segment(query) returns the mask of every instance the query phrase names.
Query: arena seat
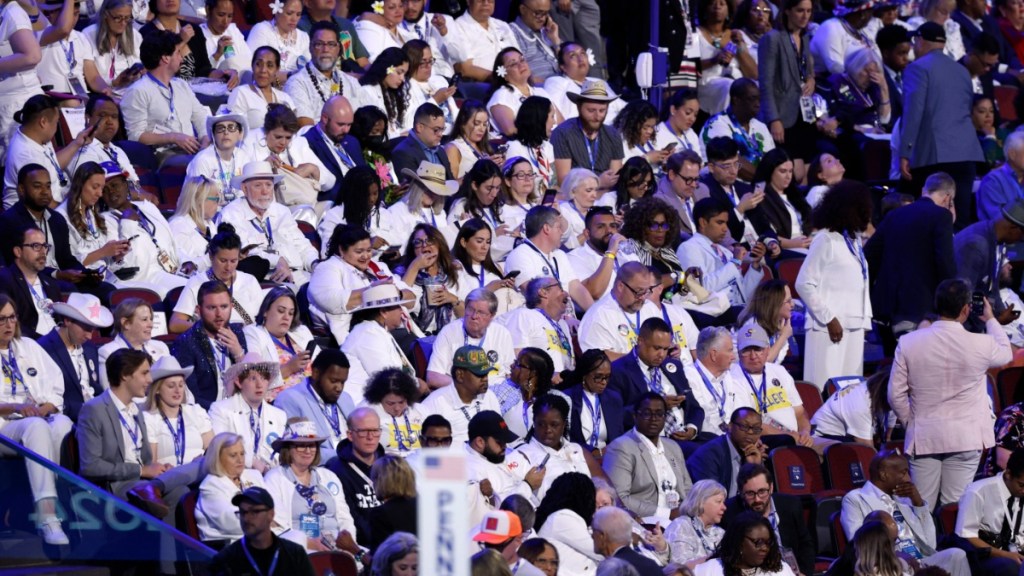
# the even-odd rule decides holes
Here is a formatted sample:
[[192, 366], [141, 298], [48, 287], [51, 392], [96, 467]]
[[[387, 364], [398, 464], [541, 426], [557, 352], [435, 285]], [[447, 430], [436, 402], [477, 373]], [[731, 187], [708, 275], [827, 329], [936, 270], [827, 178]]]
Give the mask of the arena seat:
[[796, 381], [795, 385], [800, 397], [808, 420], [812, 418], [817, 411], [823, 404], [823, 398], [821, 392], [815, 384], [803, 381]]
[[343, 551], [336, 551], [332, 552], [317, 552], [309, 554], [309, 559], [317, 576], [326, 576], [329, 574], [335, 576], [357, 576], [358, 570], [356, 562], [353, 556], [347, 552]]
[[863, 486], [867, 480], [870, 461], [877, 452], [871, 447], [857, 443], [843, 443], [828, 446], [825, 451], [825, 468], [832, 488], [849, 491]]

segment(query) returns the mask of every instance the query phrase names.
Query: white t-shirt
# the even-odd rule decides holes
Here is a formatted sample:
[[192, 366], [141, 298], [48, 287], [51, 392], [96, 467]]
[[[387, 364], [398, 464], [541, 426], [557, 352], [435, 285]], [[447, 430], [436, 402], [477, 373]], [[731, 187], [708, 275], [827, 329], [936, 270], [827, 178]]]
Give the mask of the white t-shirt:
[[269, 103], [262, 94], [250, 84], [239, 84], [230, 94], [228, 100], [228, 106], [231, 111], [245, 117], [250, 131], [263, 127], [268, 105], [273, 102], [283, 104], [295, 111], [296, 105], [291, 96], [285, 92], [276, 88], [271, 88], [272, 97]]
[[[567, 255], [577, 277], [586, 279], [593, 275], [598, 269], [604, 257], [603, 253], [598, 253], [587, 242], [572, 251]], [[616, 255], [614, 268], [608, 283], [601, 296], [603, 297], [609, 294], [616, 279], [618, 267], [628, 262], [637, 261], [637, 256], [620, 250]]]
[[693, 358], [689, 351], [695, 351], [700, 331], [689, 314], [683, 307], [664, 301], [661, 305], [661, 317], [668, 316], [668, 322], [671, 326], [675, 344], [679, 346], [681, 351], [679, 359], [684, 366], [693, 364]]
[[695, 152], [700, 156], [702, 160], [706, 161], [706, 152], [702, 141], [692, 127], [685, 132], [680, 136], [676, 135], [666, 122], [661, 122], [656, 126], [654, 138], [654, 143], [655, 149], [660, 150], [670, 144], [676, 144], [675, 152], [681, 152], [685, 150], [691, 150]]
[[875, 425], [871, 409], [871, 402], [866, 381], [862, 381], [854, 385], [848, 386], [831, 395], [821, 408], [817, 410], [811, 419], [811, 423], [816, 426], [817, 435], [842, 436], [850, 435], [857, 438], [868, 439], [873, 438]]
[[[546, 315], [538, 309], [519, 308], [504, 315], [502, 319], [512, 338], [514, 348], [520, 350], [527, 347], [535, 347], [546, 351], [553, 361], [555, 374], [574, 366], [571, 333], [568, 326], [563, 318], [557, 319], [557, 329], [553, 319], [548, 319]], [[567, 342], [568, 348], [562, 344]]]
[[505, 260], [504, 267], [506, 274], [514, 270], [521, 272], [516, 279], [516, 287], [521, 287], [532, 279], [540, 277], [553, 277], [558, 279], [563, 289], [568, 290], [571, 282], [579, 280], [565, 252], [559, 249], [555, 249], [549, 254], [543, 254], [537, 247], [527, 240], [511, 251]]
[[625, 313], [612, 295], [608, 294], [600, 299], [584, 313], [579, 328], [579, 344], [581, 350], [598, 349], [623, 354], [629, 353], [636, 345], [640, 327], [647, 319], [660, 316], [659, 309], [647, 300], [638, 312], [630, 314]]
[[[231, 69], [240, 72], [251, 71], [252, 52], [247, 44], [244, 35], [232, 21], [228, 26], [223, 34], [217, 35], [210, 31], [208, 23], [204, 23], [199, 26], [206, 40], [206, 47], [210, 62], [214, 69]], [[214, 55], [217, 51], [219, 40], [224, 36], [232, 37], [234, 54], [225, 59], [223, 55], [215, 60]]]
[[[798, 432], [798, 424], [794, 408], [802, 407], [802, 401], [793, 379], [784, 368], [776, 364], [766, 363], [763, 374], [757, 375], [745, 375], [739, 363], [735, 363], [730, 370], [733, 378], [741, 388], [746, 385], [751, 404], [760, 411], [760, 402], [764, 402], [768, 417], [781, 427], [790, 432]], [[761, 390], [762, 382], [765, 389], [762, 394]]]
[[281, 58], [281, 70], [290, 73], [295, 71], [300, 64], [300, 59], [308, 60], [310, 52], [310, 42], [308, 34], [300, 29], [296, 29], [290, 34], [287, 40], [280, 36], [273, 20], [259, 22], [253, 26], [249, 33], [247, 41], [248, 47], [253, 53], [262, 46], [270, 46], [279, 51]]
[[231, 183], [233, 177], [241, 175], [243, 167], [254, 160], [240, 143], [232, 152], [232, 158], [226, 161], [222, 159], [214, 145], [208, 146], [195, 155], [188, 165], [186, 171], [186, 175], [191, 178], [203, 176], [211, 179], [218, 184], [224, 196], [222, 204], [226, 204], [243, 195], [242, 190], [234, 188]]
[[[177, 419], [167, 419], [162, 413], [154, 412], [143, 412], [150, 442], [157, 444], [157, 451], [154, 455], [155, 463], [179, 466], [176, 456], [174, 435], [178, 433], [178, 426]], [[196, 404], [182, 404], [180, 408], [183, 416], [183, 422], [185, 445], [182, 464], [191, 462], [198, 456], [204, 454], [202, 435], [213, 430], [210, 418], [206, 411], [200, 406]]]
[[[0, 13], [0, 59], [14, 54], [14, 50], [10, 42], [11, 37], [18, 31], [25, 30], [32, 32], [32, 24], [25, 10], [16, 2], [7, 2]], [[26, 94], [41, 93], [41, 84], [35, 68], [11, 74], [3, 75], [0, 79], [0, 94], [7, 96]]]
[[475, 345], [484, 349], [493, 367], [488, 379], [490, 385], [495, 385], [505, 380], [509, 375], [512, 363], [515, 359], [515, 350], [512, 337], [507, 328], [492, 321], [481, 339], [471, 337], [464, 331], [464, 320], [460, 320], [449, 322], [436, 336], [427, 370], [444, 375], [450, 375], [455, 352], [464, 345]]
[[[58, 203], [62, 201], [69, 190], [72, 174], [60, 167], [52, 142], [49, 141], [42, 145], [22, 134], [20, 128], [14, 128], [10, 134], [5, 161], [3, 203], [5, 209], [14, 205], [18, 200], [17, 186], [18, 172], [24, 166], [31, 163], [39, 164], [45, 168], [51, 177], [51, 193], [54, 201]], [[64, 185], [60, 184], [63, 179]]]
[[539, 96], [551, 100], [550, 96], [543, 88], [530, 86], [529, 89], [530, 93], [526, 95], [522, 94], [516, 89], [509, 86], [501, 86], [491, 96], [486, 106], [488, 113], [491, 114], [491, 124], [493, 129], [497, 132], [499, 132], [498, 126], [494, 123], [492, 108], [497, 105], [502, 105], [510, 109], [514, 118], [518, 113], [521, 106], [527, 97], [532, 96]]
[[473, 416], [482, 411], [489, 410], [501, 414], [500, 404], [494, 393], [489, 390], [478, 396], [467, 404], [462, 402], [453, 383], [433, 391], [418, 407], [424, 416], [439, 414], [450, 422], [452, 430], [453, 446], [468, 441], [468, 425]]
[[[39, 64], [36, 69], [40, 80], [43, 85], [51, 85], [56, 92], [75, 93], [68, 77], [73, 77], [79, 82], [82, 89], [89, 90], [84, 73], [84, 65], [86, 61], [95, 62], [95, 55], [93, 47], [82, 33], [73, 29], [68, 38], [51, 44], [42, 48], [42, 56]], [[37, 37], [41, 36], [43, 32], [37, 32]]]

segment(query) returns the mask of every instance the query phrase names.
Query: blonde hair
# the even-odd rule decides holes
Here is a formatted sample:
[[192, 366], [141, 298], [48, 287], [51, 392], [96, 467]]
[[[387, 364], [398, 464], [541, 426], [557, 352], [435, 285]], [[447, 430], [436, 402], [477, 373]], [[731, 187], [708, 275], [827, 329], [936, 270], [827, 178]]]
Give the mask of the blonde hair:
[[411, 468], [404, 458], [389, 455], [378, 459], [372, 466], [370, 475], [376, 495], [381, 501], [393, 498], [413, 498], [417, 496], [415, 476]]
[[[182, 375], [172, 375], [154, 381], [148, 388], [146, 395], [146, 399], [143, 405], [144, 412], [160, 413], [161, 401], [158, 395], [165, 382], [173, 378], [180, 378], [184, 385], [185, 379]], [[183, 406], [178, 409], [183, 409]]]
[[223, 450], [240, 443], [244, 440], [240, 435], [229, 432], [222, 432], [214, 436], [207, 449], [204, 456], [203, 473], [220, 477], [225, 476], [225, 472], [220, 461], [220, 457]]
[[220, 187], [212, 180], [204, 176], [187, 178], [183, 185], [173, 217], [189, 217], [198, 225], [206, 225], [203, 215], [203, 206], [211, 191], [215, 191], [219, 197], [224, 198]]
[[112, 334], [116, 336], [122, 332], [123, 328], [122, 322], [132, 318], [139, 308], [147, 308], [150, 312], [152, 317], [155, 313], [150, 303], [140, 298], [127, 298], [120, 303], [115, 309], [113, 314], [114, 320], [112, 327]]

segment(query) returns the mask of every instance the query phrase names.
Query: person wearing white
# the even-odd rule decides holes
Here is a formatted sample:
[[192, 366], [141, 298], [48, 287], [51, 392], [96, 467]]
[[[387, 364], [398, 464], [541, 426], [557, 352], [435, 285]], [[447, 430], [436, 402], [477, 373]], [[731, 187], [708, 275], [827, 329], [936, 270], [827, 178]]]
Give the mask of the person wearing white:
[[183, 273], [190, 270], [199, 273], [205, 273], [210, 267], [211, 263], [208, 251], [209, 243], [217, 228], [213, 221], [224, 198], [219, 186], [213, 180], [206, 177], [187, 178], [179, 196], [175, 212], [168, 222], [178, 250], [178, 260], [183, 266]]
[[[715, 115], [706, 123], [701, 131], [701, 141], [706, 143], [717, 137], [724, 137], [733, 138], [736, 133], [744, 135], [749, 141], [758, 143], [763, 154], [775, 148], [775, 142], [767, 125], [755, 117], [750, 118], [747, 129], [735, 120], [736, 116], [731, 113], [732, 105], [726, 111]], [[744, 153], [741, 147], [740, 152], [742, 159]], [[756, 85], [752, 85], [753, 91], [757, 89]], [[702, 156], [706, 156], [705, 152]]]
[[153, 381], [147, 392], [146, 401], [142, 408], [154, 461], [172, 466], [181, 466], [203, 455], [214, 435], [211, 418], [200, 405], [187, 403], [188, 390], [184, 380], [193, 371], [192, 367], [182, 369], [174, 357], [164, 356], [154, 363], [151, 370]]
[[206, 124], [213, 145], [206, 147], [194, 156], [187, 166], [186, 176], [190, 178], [203, 177], [212, 177], [220, 186], [223, 204], [229, 203], [241, 195], [241, 190], [232, 183], [236, 176], [240, 176], [245, 165], [255, 160], [241, 144], [248, 130], [248, 126], [244, 116], [222, 108], [220, 113], [207, 117]]
[[815, 428], [815, 435], [835, 439], [845, 439], [850, 438], [857, 443], [873, 446], [876, 428], [876, 420], [872, 411], [871, 393], [879, 384], [875, 377], [876, 382], [863, 381], [847, 386], [829, 397], [822, 407], [817, 410], [811, 419], [811, 423]]
[[569, 300], [568, 295], [557, 281], [552, 276], [532, 279], [525, 287], [526, 307], [514, 310], [506, 314], [503, 319], [503, 325], [509, 330], [516, 353], [527, 347], [533, 347], [545, 351], [552, 360], [555, 374], [574, 368], [575, 362], [570, 330], [564, 318]]
[[[198, 273], [188, 280], [180, 294], [169, 328], [172, 333], [184, 332], [191, 324], [192, 319], [198, 317], [198, 292], [203, 283], [215, 279], [225, 283], [231, 292], [232, 306], [229, 323], [248, 325], [253, 322], [263, 299], [263, 291], [259, 281], [250, 274], [236, 269], [237, 261], [225, 262], [227, 255], [222, 259], [217, 258], [219, 254], [226, 252], [230, 254], [233, 250], [225, 248], [213, 251], [213, 265], [203, 273]], [[179, 326], [179, 320], [183, 322]]]
[[268, 49], [256, 49], [252, 59], [252, 66], [253, 70], [251, 82], [237, 85], [229, 95], [227, 104], [230, 109], [246, 118], [248, 126], [252, 129], [263, 127], [268, 105], [280, 103], [295, 111], [296, 105], [291, 96], [275, 86], [280, 68], [280, 57]]
[[[132, 26], [131, 21], [114, 21], [127, 16], [130, 20], [130, 14], [122, 15], [113, 12], [130, 8], [131, 0], [115, 0], [108, 3], [107, 8], [98, 16], [98, 20], [107, 20], [101, 25], [100, 21], [87, 26], [82, 32], [91, 45], [94, 53], [94, 62], [98, 71], [105, 81], [118, 95], [123, 94], [123, 90], [132, 82], [138, 78], [138, 74], [130, 72], [133, 66], [140, 63], [140, 51], [143, 39], [138, 30]], [[101, 30], [107, 34], [107, 38], [103, 39], [99, 38]]]
[[[446, 181], [443, 166], [423, 160], [415, 172], [407, 168], [402, 171], [402, 177], [408, 181], [409, 189], [403, 198], [386, 208], [395, 230], [412, 230], [420, 223], [429, 224], [441, 231], [450, 242], [454, 241], [456, 233], [447, 224], [447, 215], [444, 209], [444, 199], [457, 193], [458, 181]], [[461, 274], [459, 282], [461, 288], [463, 284]]]
[[[354, 24], [360, 41], [366, 49], [371, 64], [385, 50], [392, 47], [400, 49], [405, 42], [396, 25], [402, 20], [404, 13], [404, 8], [399, 0], [384, 0], [379, 20], [360, 19]], [[383, 26], [378, 22], [384, 22]]]
[[201, 537], [205, 540], [220, 539], [237, 540], [243, 536], [236, 506], [231, 502], [235, 496], [249, 487], [265, 487], [263, 477], [260, 472], [246, 466], [245, 440], [242, 436], [228, 432], [221, 432], [216, 435], [210, 443], [204, 458], [203, 469], [204, 477], [199, 488], [199, 495], [195, 512], [196, 520]]
[[[556, 478], [566, 473], [573, 472], [591, 476], [583, 447], [562, 437], [539, 439], [537, 435], [541, 434], [540, 429], [535, 429], [535, 436], [528, 442], [509, 452], [506, 458], [506, 468], [516, 477], [525, 482], [527, 473], [545, 461], [545, 474], [541, 485], [534, 491], [538, 500], [542, 500]], [[556, 412], [551, 406], [545, 411]], [[563, 420], [563, 426], [567, 426], [567, 421]]]
[[[263, 316], [263, 325], [260, 324], [260, 313], [255, 317], [256, 323], [248, 325], [243, 328], [248, 350], [257, 353], [264, 358], [279, 358], [279, 347], [275, 344], [274, 339], [288, 344], [301, 355], [313, 339], [309, 328], [299, 323], [297, 312], [289, 330], [284, 334], [286, 341], [271, 334], [267, 326], [266, 310], [275, 303], [271, 302], [266, 308], [260, 307], [265, 310]], [[270, 381], [269, 390], [275, 398], [284, 390], [285, 383], [280, 372]], [[321, 352], [319, 347], [314, 347], [314, 353], [307, 358], [309, 363]], [[302, 375], [301, 371], [294, 375]]]
[[674, 152], [678, 153], [688, 149], [697, 153], [703, 162], [707, 160], [703, 142], [692, 127], [699, 111], [698, 99], [694, 98], [680, 101], [678, 106], [671, 105], [668, 119], [656, 125], [653, 143], [655, 148], [660, 150], [671, 144], [677, 145]]
[[341, 95], [349, 99], [357, 109], [362, 98], [363, 89], [356, 78], [337, 69], [340, 48], [322, 47], [323, 43], [330, 42], [328, 30], [317, 31], [314, 39], [312, 59], [290, 77], [284, 87], [284, 91], [294, 103], [293, 109], [299, 118], [307, 122], [314, 122], [320, 118], [323, 107], [333, 95]]
[[[545, 89], [528, 85], [528, 77], [523, 79], [524, 87], [520, 88], [505, 82], [493, 92], [486, 105], [493, 126], [496, 131], [502, 132], [495, 120], [495, 108], [501, 106], [501, 115], [514, 121], [524, 100], [528, 97], [535, 96], [542, 97], [551, 100], [551, 96]], [[519, 52], [506, 52], [505, 59], [523, 59], [521, 63], [526, 63], [524, 58]], [[556, 113], [557, 118], [561, 120], [561, 115]], [[523, 68], [522, 64], [517, 68]]]
[[612, 361], [630, 352], [636, 345], [641, 324], [647, 319], [660, 316], [658, 308], [646, 299], [653, 287], [651, 275], [645, 266], [637, 262], [628, 262], [620, 267], [610, 292], [597, 301], [584, 315], [579, 326], [579, 343], [582, 350], [599, 349], [604, 351]]
[[[388, 87], [399, 92], [406, 92], [409, 96], [403, 116], [388, 120], [387, 133], [389, 138], [398, 138], [412, 133], [414, 126], [414, 120], [416, 111], [426, 100], [422, 90], [412, 88], [404, 78], [405, 74], [401, 73], [402, 80], [398, 87]], [[379, 83], [360, 85], [361, 90], [359, 102], [360, 106], [374, 106], [388, 113], [383, 91], [386, 83], [397, 74], [391, 72]], [[407, 63], [401, 66], [407, 67]]]
[[[0, 296], [0, 359], [3, 367], [3, 379], [0, 385], [0, 434], [53, 462], [59, 462], [61, 446], [72, 427], [72, 421], [61, 413], [64, 403], [64, 379], [59, 368], [46, 351], [33, 340], [20, 337], [17, 314], [12, 301], [6, 296]], [[25, 463], [37, 513], [37, 524], [47, 543], [67, 544], [68, 540], [61, 527], [55, 505], [57, 496], [55, 474], [43, 466], [26, 460]]]
[[846, 56], [861, 48], [868, 48], [878, 51], [874, 41], [856, 27], [866, 25], [871, 17], [871, 5], [860, 5], [857, 12], [840, 15], [840, 11], [845, 12], [846, 8], [837, 8], [835, 17], [829, 19], [818, 26], [811, 38], [810, 49], [814, 63], [814, 75], [842, 74], [845, 70], [845, 60]]
[[37, 96], [26, 103], [25, 109], [12, 112], [22, 125], [0, 138], [6, 145], [3, 194], [3, 209], [11, 208], [18, 200], [18, 172], [25, 165], [33, 163], [43, 166], [50, 175], [52, 200], [60, 203], [69, 192], [72, 177], [72, 173], [65, 169], [86, 140], [80, 136], [77, 148], [73, 143], [59, 151], [54, 148], [52, 141], [59, 127], [59, 111], [56, 106], [56, 101], [44, 96]]
[[5, 158], [9, 141], [8, 136], [15, 125], [14, 115], [33, 94], [42, 94], [42, 86], [35, 69], [40, 57], [36, 51], [34, 55], [26, 54], [27, 49], [39, 50], [39, 45], [33, 33], [33, 25], [23, 7], [17, 2], [8, 0], [1, 5], [0, 12], [0, 58], [6, 60], [0, 70], [0, 94], [5, 95], [0, 107], [0, 158]]
[[[451, 16], [445, 14], [429, 13], [425, 9], [427, 2], [423, 2], [418, 4], [419, 14], [414, 13], [417, 7], [410, 5], [406, 6], [404, 17], [402, 21], [398, 26], [398, 31], [403, 40], [403, 45], [414, 38], [429, 43], [430, 55], [424, 54], [423, 59], [433, 58], [433, 72], [437, 77], [450, 78], [455, 74], [447, 48], [450, 36], [449, 32], [454, 21]], [[453, 110], [453, 114], [457, 114], [457, 110]], [[447, 87], [447, 81], [444, 86]]]
[[[543, 87], [552, 97], [552, 103], [561, 113], [566, 120], [578, 117], [579, 113], [577, 105], [569, 99], [568, 94], [580, 94], [583, 85], [586, 81], [598, 79], [587, 76], [591, 70], [593, 54], [578, 43], [572, 42], [565, 45], [564, 49], [560, 50], [561, 58], [559, 65], [562, 74], [550, 77], [545, 80]], [[608, 112], [603, 122], [610, 126], [627, 102], [621, 98], [616, 98], [608, 103]], [[612, 89], [607, 88], [608, 95], [613, 98], [617, 96]]]
[[[991, 550], [991, 558], [1014, 561], [1020, 557], [1019, 548], [1024, 541], [1021, 519], [1024, 514], [1024, 464], [1024, 450], [1016, 449], [1010, 457], [1005, 470], [995, 476], [975, 481], [968, 485], [960, 499], [954, 532], [958, 536], [967, 540], [977, 547]], [[1007, 574], [1008, 570], [992, 570], [996, 574]], [[997, 543], [993, 546], [992, 537], [998, 537]], [[1010, 567], [1017, 569], [1015, 561]], [[987, 565], [986, 569], [996, 567]], [[983, 540], [982, 535], [990, 540]], [[997, 566], [1002, 567], [1001, 561]]]
[[368, 288], [361, 293], [361, 305], [352, 310], [352, 323], [351, 329], [340, 348], [349, 358], [352, 364], [346, 384], [348, 393], [358, 405], [363, 399], [363, 390], [371, 375], [382, 369], [397, 368], [414, 377], [413, 367], [391, 333], [404, 324], [404, 305], [411, 303], [394, 284], [384, 284]]
[[628, 253], [619, 249], [621, 242], [626, 239], [617, 232], [618, 226], [615, 215], [610, 208], [601, 206], [588, 213], [590, 222], [586, 227], [586, 241], [579, 247], [569, 252], [568, 257], [577, 276], [585, 279], [584, 284], [593, 297], [600, 298], [607, 296], [611, 291], [620, 267], [629, 262], [639, 261], [637, 255], [632, 252]]
[[[114, 310], [113, 339], [99, 348], [98, 355], [100, 385], [105, 389], [110, 388], [105, 365], [112, 352], [125, 348], [145, 351], [156, 364], [160, 359], [171, 356], [166, 343], [152, 338], [154, 325], [154, 312], [150, 304], [140, 299], [127, 299], [119, 304]], [[191, 397], [190, 391], [186, 390], [190, 403], [194, 401]], [[187, 371], [191, 373], [191, 367]]]
[[749, 390], [744, 388], [731, 374], [730, 367], [736, 358], [732, 337], [727, 329], [719, 327], [707, 327], [701, 331], [697, 345], [697, 360], [691, 365], [685, 366], [684, 373], [692, 389], [692, 399], [697, 401], [704, 411], [705, 419], [700, 428], [702, 434], [718, 436], [723, 433], [733, 412], [740, 407], [752, 407]]
[[603, 199], [598, 187], [599, 185], [598, 176], [593, 172], [585, 168], [574, 168], [564, 177], [558, 196], [558, 208], [567, 224], [567, 228], [563, 235], [563, 244], [568, 250], [577, 248], [586, 242], [585, 227], [586, 216], [593, 207], [603, 204]]
[[[118, 224], [108, 215], [100, 214], [96, 204], [86, 207], [82, 200], [83, 194], [79, 192], [68, 197], [55, 209], [68, 223], [70, 245], [72, 254], [88, 269], [98, 270], [107, 265], [116, 266], [130, 248], [127, 241], [118, 240]], [[102, 187], [105, 176], [97, 165], [94, 172], [84, 184], [83, 188]], [[77, 207], [82, 225], [77, 227], [68, 216], [75, 210], [68, 205], [73, 201]], [[117, 278], [108, 270], [105, 280], [114, 282]]]
[[[379, 238], [386, 243], [384, 248], [375, 249], [375, 255], [383, 254], [387, 249], [394, 247], [404, 247], [410, 230], [396, 226], [391, 213], [384, 205], [383, 201], [379, 200], [371, 204], [373, 208], [367, 220], [366, 228], [373, 239]], [[347, 223], [345, 216], [345, 204], [338, 204], [326, 211], [323, 215], [317, 227], [317, 231], [321, 239], [330, 237], [336, 227]], [[328, 257], [328, 243], [322, 241], [321, 250], [321, 257]], [[364, 175], [372, 174], [371, 170], [366, 167], [361, 167]], [[356, 192], [353, 185], [346, 192], [351, 194]], [[350, 184], [351, 180], [342, 184]], [[376, 175], [370, 176], [375, 179]]]
[[696, 355], [696, 347], [699, 336], [699, 330], [688, 312], [683, 307], [668, 301], [662, 301], [661, 297], [664, 291], [664, 286], [661, 282], [658, 274], [654, 274], [652, 283], [655, 287], [648, 296], [648, 300], [660, 310], [661, 316], [670, 327], [672, 332], [672, 344], [680, 350], [678, 359], [685, 367], [692, 364]]
[[224, 399], [214, 402], [210, 407], [209, 413], [215, 433], [232, 432], [242, 437], [245, 451], [245, 468], [253, 468], [264, 473], [276, 464], [277, 456], [272, 443], [283, 434], [287, 421], [287, 415], [281, 410], [269, 404], [265, 398], [269, 382], [279, 370], [278, 362], [274, 361], [265, 361], [257, 354], [249, 353], [239, 362], [232, 365], [224, 374]]
[[[261, 128], [250, 130], [243, 143], [244, 149], [255, 162], [270, 162], [275, 165], [283, 164], [295, 168], [296, 174], [310, 177], [318, 183], [321, 190], [328, 190], [334, 187], [336, 180], [335, 174], [326, 168], [310, 147], [309, 142], [306, 138], [297, 136], [288, 126], [289, 116], [294, 117], [294, 113], [284, 105], [275, 107], [276, 113], [268, 113]], [[275, 126], [268, 135], [264, 128], [272, 121]]]
[[247, 38], [247, 44], [254, 54], [261, 46], [270, 46], [276, 49], [281, 55], [281, 72], [290, 74], [296, 71], [300, 64], [300, 60], [305, 60], [310, 50], [310, 39], [307, 33], [297, 28], [298, 18], [301, 13], [302, 7], [299, 0], [288, 0], [278, 5], [283, 4], [280, 11], [276, 12], [272, 20], [259, 22], [252, 27]]
[[275, 174], [269, 162], [251, 162], [244, 167], [242, 175], [233, 179], [234, 185], [241, 187], [245, 195], [228, 204], [221, 212], [221, 222], [232, 223], [244, 246], [256, 245], [248, 254], [258, 256], [268, 261], [272, 270], [268, 277], [272, 281], [288, 281], [299, 287], [310, 279], [308, 272], [318, 257], [316, 250], [299, 230], [295, 218], [289, 209], [274, 200], [274, 185], [281, 182], [282, 176]]
[[[229, 70], [235, 70], [242, 73], [251, 71], [252, 51], [249, 47], [243, 34], [236, 25], [232, 22], [233, 8], [230, 2], [216, 2], [209, 14], [207, 20], [199, 25], [206, 40], [206, 49], [213, 69]], [[228, 54], [228, 46], [232, 53]]]
[[81, 165], [87, 162], [95, 162], [99, 164], [109, 161], [116, 162], [134, 188], [139, 182], [139, 177], [133, 164], [127, 153], [112, 141], [121, 128], [120, 111], [117, 103], [112, 98], [105, 95], [93, 95], [94, 106], [86, 118], [86, 127], [97, 126], [92, 133], [92, 141], [81, 147], [72, 159], [68, 166], [68, 174], [73, 175]]
[[[539, 485], [536, 470], [529, 477], [529, 482], [512, 473], [508, 465], [505, 448], [508, 444], [517, 440], [515, 434], [509, 431], [503, 420], [496, 412], [484, 411], [473, 418], [468, 440], [463, 445], [466, 455], [465, 461], [469, 488], [467, 495], [471, 525], [479, 522], [488, 511], [498, 508], [508, 496], [516, 494], [530, 501], [534, 506], [539, 505], [540, 501], [533, 492], [533, 484]], [[491, 483], [491, 496], [485, 496], [480, 487], [484, 481]]]
[[388, 454], [405, 458], [421, 448], [423, 431], [422, 426], [425, 417], [417, 404], [420, 394], [418, 382], [412, 377], [398, 369], [380, 370], [365, 387], [363, 405], [371, 408], [377, 413], [383, 429], [380, 444]]
[[567, 224], [557, 209], [545, 206], [538, 206], [530, 209], [524, 221], [524, 235], [527, 239], [509, 253], [505, 261], [505, 272], [519, 271], [516, 281], [517, 287], [521, 287], [531, 279], [543, 276], [552, 276], [558, 280], [576, 304], [585, 310], [593, 304], [593, 298], [576, 274], [566, 254], [559, 247]]
[[487, 376], [492, 369], [485, 351], [478, 346], [466, 345], [457, 350], [453, 365], [451, 375], [453, 382], [434, 391], [419, 405], [424, 415], [439, 414], [451, 423], [453, 444], [468, 441], [469, 422], [476, 415], [485, 410], [501, 413], [500, 403], [492, 391], [488, 390]]
[[488, 375], [488, 381], [491, 386], [504, 381], [508, 377], [515, 355], [512, 336], [504, 326], [493, 322], [497, 310], [498, 302], [493, 293], [485, 289], [475, 289], [466, 298], [464, 318], [449, 323], [438, 333], [433, 346], [427, 371], [427, 381], [431, 388], [436, 389], [449, 384], [452, 380], [451, 374], [453, 359], [460, 348], [467, 345], [479, 346], [485, 351], [492, 368]]
[[466, 12], [452, 22], [448, 47], [453, 62], [467, 78], [477, 78], [465, 72], [467, 67], [479, 69], [489, 75], [494, 65], [495, 58], [502, 49], [508, 47], [519, 48], [515, 36], [508, 24], [492, 17], [495, 5], [482, 0], [472, 0]]
[[597, 566], [604, 558], [594, 550], [592, 535], [586, 522], [579, 514], [568, 508], [558, 510], [549, 516], [537, 532], [538, 537], [546, 539], [557, 549], [560, 562], [559, 572], [566, 574], [581, 575], [596, 574]]
[[[40, 82], [44, 85], [52, 86], [53, 91], [76, 95], [84, 97], [95, 87], [95, 92], [108, 88], [99, 75], [95, 62], [95, 52], [91, 44], [82, 32], [72, 29], [66, 37], [42, 47], [41, 59], [36, 69]], [[55, 10], [59, 13], [62, 4], [45, 4], [39, 9], [51, 12]], [[39, 30], [36, 34], [42, 44], [45, 34]], [[54, 25], [60, 25], [55, 18]]]

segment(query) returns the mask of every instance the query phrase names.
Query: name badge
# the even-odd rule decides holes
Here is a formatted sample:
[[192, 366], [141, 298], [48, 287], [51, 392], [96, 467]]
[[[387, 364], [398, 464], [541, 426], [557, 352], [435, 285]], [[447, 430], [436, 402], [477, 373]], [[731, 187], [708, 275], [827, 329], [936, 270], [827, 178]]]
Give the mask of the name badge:
[[320, 524], [319, 517], [313, 514], [301, 514], [299, 519], [300, 523], [300, 530], [306, 534], [308, 538], [316, 539], [320, 538]]

